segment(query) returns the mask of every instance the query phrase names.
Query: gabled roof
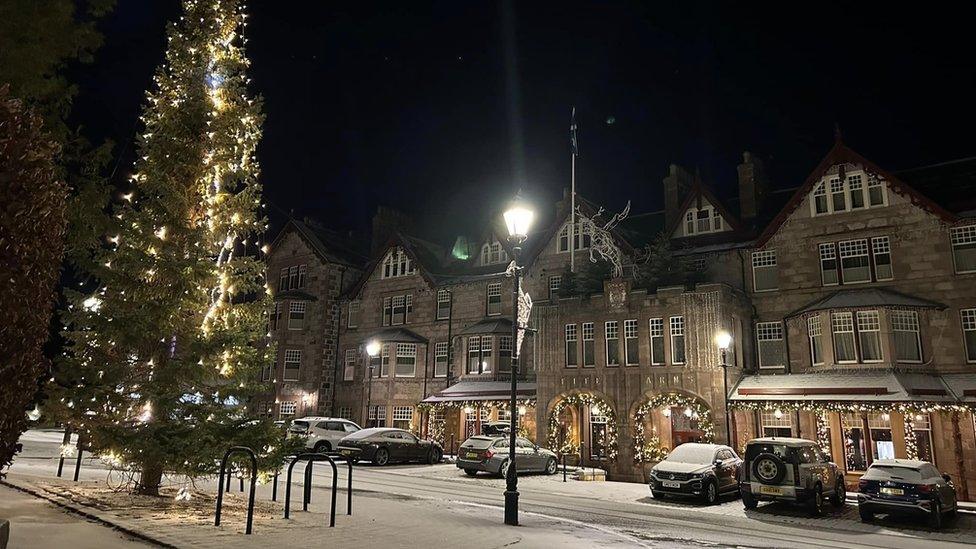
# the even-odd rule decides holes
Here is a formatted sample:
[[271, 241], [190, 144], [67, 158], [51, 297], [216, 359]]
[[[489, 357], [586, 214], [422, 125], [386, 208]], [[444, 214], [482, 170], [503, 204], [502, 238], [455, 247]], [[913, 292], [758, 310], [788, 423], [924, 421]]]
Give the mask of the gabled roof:
[[894, 192], [901, 194], [910, 199], [912, 203], [947, 221], [954, 221], [956, 216], [897, 177], [876, 165], [848, 147], [843, 142], [838, 136], [833, 146], [817, 167], [810, 174], [803, 184], [798, 188], [789, 201], [778, 214], [766, 227], [758, 239], [757, 245], [761, 246], [771, 238], [808, 195], [831, 167], [839, 164], [848, 163], [859, 164], [869, 171], [876, 173], [884, 178]]
[[866, 307], [890, 307], [946, 309], [945, 305], [932, 301], [912, 296], [885, 288], [861, 288], [859, 289], [846, 289], [833, 292], [826, 296], [816, 300], [788, 315], [788, 317], [819, 311], [833, 309], [848, 309]]
[[360, 293], [363, 287], [391, 250], [398, 247], [402, 249], [414, 263], [414, 267], [419, 275], [432, 287], [437, 284], [431, 274], [431, 267], [439, 265], [443, 258], [444, 250], [437, 245], [416, 237], [408, 236], [398, 231], [394, 231], [385, 245], [380, 247], [379, 251], [367, 265], [358, 281], [350, 289], [346, 296], [355, 297]]
[[290, 219], [278, 234], [271, 244], [273, 250], [288, 232], [294, 232], [324, 261], [359, 268], [368, 260], [366, 248], [368, 244], [366, 240], [344, 235], [339, 232], [315, 224], [311, 224], [295, 219]]
[[[557, 235], [570, 216], [569, 208], [565, 208], [546, 229], [530, 234], [523, 246], [523, 259], [522, 264], [527, 265], [532, 264], [545, 248]], [[625, 253], [633, 253], [635, 246], [626, 237], [625, 231], [620, 231], [620, 223], [609, 231]], [[599, 211], [599, 207], [587, 199], [577, 194], [575, 199], [577, 207], [586, 215], [592, 217]]]
[[[739, 232], [742, 228], [737, 217], [732, 214], [710, 188], [701, 181], [700, 176], [696, 174], [694, 182], [690, 191], [682, 204], [678, 209], [678, 215], [669, 227], [666, 228], [668, 236], [673, 235], [677, 229], [685, 219], [684, 215], [693, 204], [700, 209], [702, 198], [710, 204], [719, 212], [723, 219], [731, 228], [733, 232]], [[700, 236], [698, 235], [692, 235], [691, 237]]]

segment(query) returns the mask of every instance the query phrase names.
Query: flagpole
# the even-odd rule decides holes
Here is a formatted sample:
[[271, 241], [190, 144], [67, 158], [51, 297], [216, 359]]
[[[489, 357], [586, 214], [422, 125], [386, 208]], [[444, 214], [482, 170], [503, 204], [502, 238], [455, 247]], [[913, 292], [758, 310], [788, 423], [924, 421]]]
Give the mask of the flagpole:
[[577, 229], [575, 223], [575, 194], [576, 162], [577, 153], [576, 132], [575, 107], [572, 108], [572, 119], [571, 126], [573, 150], [571, 152], [572, 159], [571, 162], [571, 219], [569, 235], [570, 261], [571, 274], [575, 272], [575, 260]]

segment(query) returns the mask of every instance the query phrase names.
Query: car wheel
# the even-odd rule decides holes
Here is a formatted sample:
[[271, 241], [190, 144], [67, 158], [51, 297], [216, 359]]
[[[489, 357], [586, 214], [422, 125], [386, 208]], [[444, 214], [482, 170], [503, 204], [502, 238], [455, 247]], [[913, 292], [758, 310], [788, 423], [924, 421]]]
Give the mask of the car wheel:
[[831, 502], [834, 507], [839, 508], [845, 505], [846, 501], [846, 487], [843, 479], [838, 479], [837, 483], [835, 487], [834, 493], [831, 497]]
[[932, 502], [930, 514], [928, 521], [929, 526], [934, 529], [939, 529], [942, 525], [942, 507], [940, 502], [936, 500]]
[[432, 465], [440, 462], [442, 457], [439, 450], [435, 448], [429, 452], [428, 459], [428, 464]]
[[666, 496], [664, 493], [657, 491], [652, 490], [651, 492], [654, 499], [663, 500], [664, 500]]
[[718, 493], [717, 486], [715, 481], [708, 481], [703, 492], [704, 503], [708, 505], [713, 505], [717, 502], [718, 498]]
[[389, 451], [384, 448], [378, 448], [374, 454], [373, 463], [378, 466], [384, 466], [388, 464], [390, 459]]
[[752, 494], [747, 492], [742, 492], [741, 496], [744, 507], [747, 510], [755, 510], [758, 506], [758, 502]]
[[478, 471], [473, 469], [463, 469], [464, 473], [469, 476], [471, 477], [475, 477], [477, 475]]
[[500, 466], [499, 473], [502, 478], [507, 478], [507, 471], [509, 467], [509, 463], [510, 463], [508, 459], [507, 459], [502, 462]]
[[859, 506], [858, 510], [861, 521], [867, 523], [873, 521], [874, 517], [873, 513]]
[[315, 444], [313, 451], [316, 453], [324, 453], [331, 452], [331, 444], [327, 441], [320, 441]]
[[821, 516], [823, 512], [823, 498], [822, 487], [818, 484], [814, 489], [811, 499], [809, 501], [809, 509], [811, 516]]
[[547, 463], [545, 471], [546, 475], [552, 475], [556, 474], [558, 466], [557, 461], [552, 457]]

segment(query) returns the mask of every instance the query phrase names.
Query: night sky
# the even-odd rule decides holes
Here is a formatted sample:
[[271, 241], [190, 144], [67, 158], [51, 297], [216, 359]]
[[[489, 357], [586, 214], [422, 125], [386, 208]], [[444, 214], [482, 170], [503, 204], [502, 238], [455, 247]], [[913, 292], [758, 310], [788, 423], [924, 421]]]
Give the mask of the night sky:
[[[885, 168], [896, 170], [976, 155], [971, 129], [976, 125], [976, 91], [970, 18], [933, 5], [898, 8], [890, 2], [876, 8], [822, 2], [771, 7], [653, 2], [534, 3], [448, 2], [280, 2], [252, 0], [247, 32], [254, 91], [264, 96], [266, 120], [259, 158], [274, 225], [279, 228], [286, 212], [317, 218], [332, 227], [365, 229], [378, 203], [408, 211], [447, 240], [457, 231], [470, 233], [521, 186], [545, 210], [570, 182], [569, 120], [571, 106], [577, 106], [580, 126], [579, 193], [616, 210], [632, 199], [634, 213], [661, 208], [661, 180], [671, 162], [700, 168], [705, 180], [724, 194], [734, 193], [735, 167], [746, 149], [766, 158], [776, 187], [798, 186], [831, 146], [836, 122], [849, 145]], [[77, 71], [81, 87], [75, 116], [94, 139], [115, 139], [119, 158], [115, 181], [124, 181], [133, 158], [132, 141], [145, 91], [164, 52], [166, 22], [179, 16], [179, 2], [119, 0], [115, 13], [102, 26], [107, 39], [94, 64]]]

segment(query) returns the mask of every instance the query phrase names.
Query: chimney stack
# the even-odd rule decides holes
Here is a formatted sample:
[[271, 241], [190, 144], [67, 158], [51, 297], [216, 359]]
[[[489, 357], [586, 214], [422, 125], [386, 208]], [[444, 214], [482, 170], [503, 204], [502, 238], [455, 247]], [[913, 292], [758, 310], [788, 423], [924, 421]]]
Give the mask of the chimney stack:
[[768, 177], [763, 162], [746, 150], [743, 154], [743, 162], [737, 166], [739, 187], [740, 218], [747, 224], [755, 219], [762, 207], [763, 201], [768, 191]]
[[407, 215], [395, 209], [384, 206], [379, 206], [376, 213], [373, 217], [372, 222], [371, 254], [376, 254], [381, 246], [385, 245], [396, 231], [410, 233], [413, 229], [413, 220]]
[[671, 227], [676, 223], [683, 212], [678, 211], [693, 183], [693, 177], [691, 173], [676, 164], [669, 165], [669, 174], [663, 179], [665, 208], [665, 227]]

